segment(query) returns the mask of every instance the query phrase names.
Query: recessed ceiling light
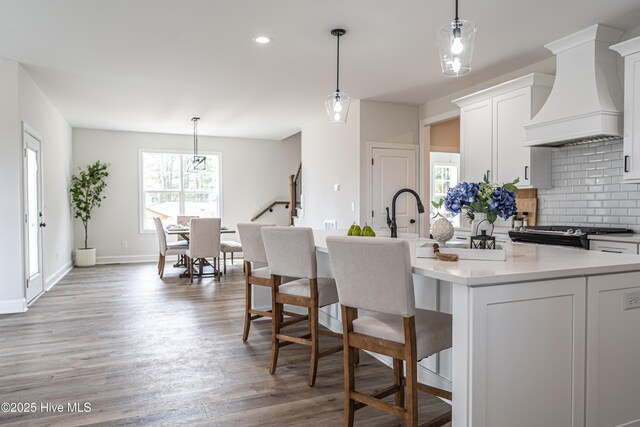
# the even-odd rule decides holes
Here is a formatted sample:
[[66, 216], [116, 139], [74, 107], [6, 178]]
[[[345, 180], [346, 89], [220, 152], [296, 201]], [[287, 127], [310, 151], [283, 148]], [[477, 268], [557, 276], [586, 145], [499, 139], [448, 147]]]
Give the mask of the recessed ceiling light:
[[270, 37], [266, 36], [258, 36], [254, 38], [254, 41], [259, 44], [267, 44], [271, 42], [272, 40]]

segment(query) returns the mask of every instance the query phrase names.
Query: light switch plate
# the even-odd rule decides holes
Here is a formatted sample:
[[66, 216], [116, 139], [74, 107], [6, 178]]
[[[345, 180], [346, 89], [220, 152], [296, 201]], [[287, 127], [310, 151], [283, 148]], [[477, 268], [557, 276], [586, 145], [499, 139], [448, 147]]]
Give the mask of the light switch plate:
[[637, 308], [640, 308], [640, 291], [632, 291], [628, 292], [623, 292], [623, 309], [626, 310]]

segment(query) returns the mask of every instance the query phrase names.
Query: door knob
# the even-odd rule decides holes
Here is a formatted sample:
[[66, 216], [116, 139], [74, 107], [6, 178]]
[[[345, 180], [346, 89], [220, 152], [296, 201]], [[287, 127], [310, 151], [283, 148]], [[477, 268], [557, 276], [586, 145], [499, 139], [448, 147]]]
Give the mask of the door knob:
[[414, 219], [410, 219], [410, 223], [413, 224], [417, 221]]
[[41, 227], [46, 227], [46, 223], [42, 222], [38, 225]]

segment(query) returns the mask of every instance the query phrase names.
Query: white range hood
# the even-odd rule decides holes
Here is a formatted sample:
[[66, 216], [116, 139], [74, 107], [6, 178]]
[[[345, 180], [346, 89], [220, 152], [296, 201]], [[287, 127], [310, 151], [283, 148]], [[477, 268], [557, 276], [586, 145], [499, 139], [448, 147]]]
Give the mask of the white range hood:
[[525, 143], [529, 146], [552, 145], [554, 146], [617, 139], [622, 136], [623, 100], [622, 88], [618, 77], [616, 65], [617, 53], [609, 49], [610, 45], [620, 40], [623, 30], [598, 24], [544, 46], [556, 55], [556, 76], [553, 88], [546, 102], [537, 114], [525, 128]]

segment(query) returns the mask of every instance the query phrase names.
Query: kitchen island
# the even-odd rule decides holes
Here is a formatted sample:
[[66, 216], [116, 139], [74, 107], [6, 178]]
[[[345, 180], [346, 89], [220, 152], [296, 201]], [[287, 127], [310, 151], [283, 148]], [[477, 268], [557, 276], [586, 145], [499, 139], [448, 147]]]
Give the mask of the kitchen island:
[[[597, 426], [640, 425], [640, 309], [625, 307], [625, 300], [635, 292], [640, 292], [640, 256], [597, 252], [561, 247], [524, 244], [507, 244], [507, 261], [462, 261], [450, 263], [415, 256], [416, 247], [429, 242], [423, 239], [410, 239], [417, 306], [453, 313], [453, 348], [421, 362], [421, 379], [445, 387], [449, 379], [453, 395], [453, 426]], [[319, 231], [315, 233], [320, 275], [331, 275], [325, 239], [330, 232]], [[324, 322], [333, 328], [337, 327], [338, 309], [332, 307], [325, 311]]]

